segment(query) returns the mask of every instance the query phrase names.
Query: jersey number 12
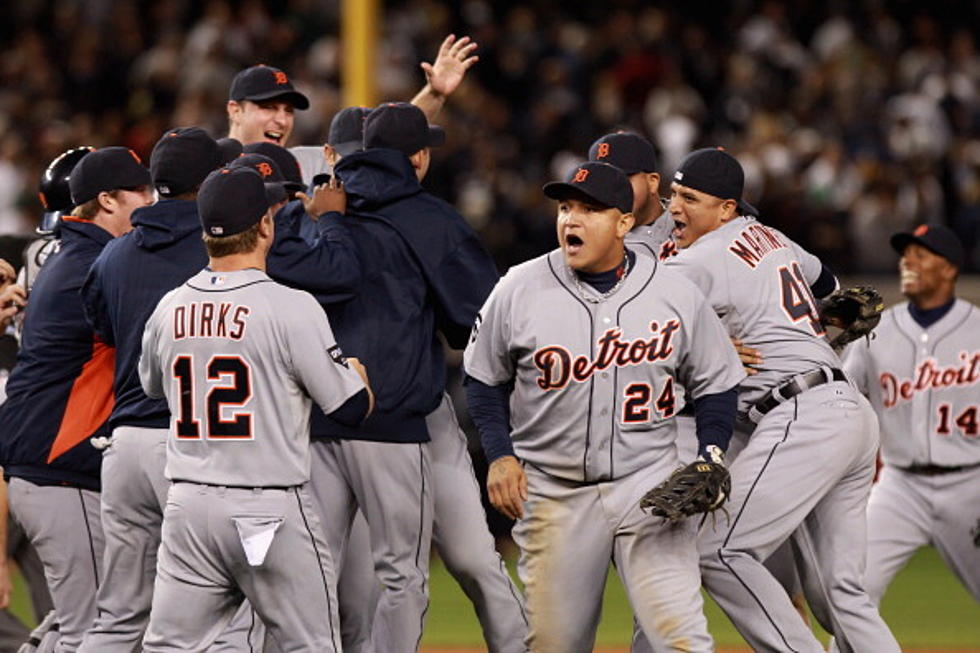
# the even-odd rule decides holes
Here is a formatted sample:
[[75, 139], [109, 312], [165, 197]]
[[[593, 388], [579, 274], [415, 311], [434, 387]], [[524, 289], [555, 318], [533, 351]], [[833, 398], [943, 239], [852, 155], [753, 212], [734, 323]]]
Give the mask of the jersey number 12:
[[[250, 369], [246, 361], [238, 356], [212, 356], [206, 367], [208, 381], [226, 381], [226, 383], [212, 386], [205, 399], [206, 408], [204, 417], [206, 437], [210, 439], [252, 439], [252, 415], [250, 411], [233, 412], [230, 419], [223, 419], [223, 409], [243, 406], [251, 397]], [[177, 439], [201, 439], [201, 418], [195, 414], [194, 363], [192, 356], [182, 355], [175, 359], [172, 368], [179, 395], [179, 411], [176, 423]]]

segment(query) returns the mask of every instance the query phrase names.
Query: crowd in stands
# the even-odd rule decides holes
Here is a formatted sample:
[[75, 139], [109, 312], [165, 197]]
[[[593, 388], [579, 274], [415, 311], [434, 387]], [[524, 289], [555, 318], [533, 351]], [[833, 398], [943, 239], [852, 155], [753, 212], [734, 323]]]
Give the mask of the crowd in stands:
[[[842, 272], [892, 271], [896, 260], [886, 236], [922, 222], [948, 224], [959, 233], [971, 255], [967, 270], [980, 271], [980, 27], [973, 2], [918, 3], [896, 0], [653, 3], [645, 0], [611, 0], [600, 3], [561, 3], [550, 0], [390, 0], [384, 3], [376, 58], [379, 99], [409, 99], [425, 81], [418, 62], [431, 61], [446, 33], [466, 34], [478, 41], [480, 61], [439, 118], [449, 135], [447, 146], [435, 152], [427, 187], [456, 205], [483, 235], [502, 269], [555, 246], [553, 208], [540, 192], [542, 182], [559, 177], [583, 157], [592, 139], [617, 127], [642, 132], [658, 146], [666, 196], [671, 174], [682, 156], [696, 147], [718, 145], [737, 155], [747, 172], [747, 199], [760, 208], [763, 220], [789, 233]], [[0, 234], [29, 234], [40, 211], [34, 194], [43, 165], [73, 145], [125, 144], [145, 155], [168, 127], [198, 124], [223, 137], [228, 86], [236, 70], [260, 62], [282, 67], [311, 99], [312, 109], [298, 113], [291, 145], [322, 143], [331, 117], [341, 106], [339, 0], [260, 0], [24, 0], [7, 6], [0, 32]]]

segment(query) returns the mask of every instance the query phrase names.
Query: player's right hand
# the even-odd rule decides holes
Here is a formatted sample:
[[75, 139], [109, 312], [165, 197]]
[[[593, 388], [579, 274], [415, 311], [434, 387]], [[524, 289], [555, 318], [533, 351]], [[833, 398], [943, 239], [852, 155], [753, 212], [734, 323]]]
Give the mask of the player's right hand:
[[502, 456], [491, 463], [488, 471], [487, 482], [488, 493], [491, 504], [500, 512], [511, 519], [518, 519], [523, 517], [523, 503], [528, 499], [527, 488], [527, 477], [519, 461], [513, 456]]
[[758, 370], [751, 366], [761, 365], [763, 360], [759, 351], [745, 345], [738, 338], [732, 338], [732, 342], [741, 361], [746, 374], [750, 376], [758, 374]]
[[306, 212], [312, 219], [317, 220], [321, 215], [330, 212], [346, 213], [346, 193], [343, 187], [343, 182], [333, 175], [328, 183], [318, 185], [314, 188], [312, 197], [302, 193], [297, 193], [297, 197], [303, 202]]
[[15, 284], [9, 284], [0, 293], [0, 328], [6, 328], [10, 323], [18, 312], [26, 305], [27, 301], [26, 292], [22, 286]]
[[0, 258], [0, 288], [6, 287], [8, 284], [12, 283], [16, 280], [17, 274], [12, 265], [4, 259]]

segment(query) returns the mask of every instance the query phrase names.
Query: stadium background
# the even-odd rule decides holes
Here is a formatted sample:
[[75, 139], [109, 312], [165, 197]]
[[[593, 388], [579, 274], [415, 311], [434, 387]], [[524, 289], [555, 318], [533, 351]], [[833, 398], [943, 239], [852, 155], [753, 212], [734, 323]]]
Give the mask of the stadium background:
[[[980, 2], [830, 1], [813, 0], [657, 3], [627, 0], [573, 3], [544, 0], [379, 1], [373, 14], [365, 1], [22, 0], [5, 6], [0, 40], [0, 255], [16, 262], [40, 215], [35, 190], [43, 165], [69, 146], [123, 144], [146, 156], [161, 133], [171, 126], [199, 124], [218, 136], [227, 133], [224, 109], [230, 80], [238, 69], [260, 62], [284, 68], [313, 102], [310, 111], [298, 112], [290, 145], [321, 143], [333, 113], [347, 103], [410, 98], [425, 81], [417, 63], [431, 60], [446, 33], [468, 34], [479, 43], [480, 61], [438, 118], [449, 134], [448, 146], [435, 151], [426, 187], [454, 203], [481, 234], [502, 269], [554, 247], [553, 210], [538, 190], [544, 181], [565, 175], [596, 136], [619, 127], [642, 132], [657, 145], [665, 179], [686, 152], [696, 147], [721, 144], [738, 157], [747, 171], [746, 197], [760, 208], [765, 220], [800, 241], [847, 277], [871, 280], [896, 301], [895, 256], [887, 244], [888, 234], [925, 222], [947, 224], [957, 231], [969, 251], [968, 273], [980, 272]], [[979, 610], [932, 554], [920, 555], [886, 598], [883, 611], [893, 626], [919, 633], [899, 639], [908, 646], [951, 646], [980, 651]], [[437, 568], [427, 641], [436, 644], [472, 644], [480, 638], [470, 608]], [[603, 642], [625, 642], [628, 621], [621, 593], [614, 586], [604, 622]], [[353, 12], [367, 16], [355, 48], [341, 36]], [[980, 279], [967, 274], [960, 293], [980, 303]], [[373, 75], [350, 73], [357, 53], [373, 58]], [[738, 643], [722, 623], [714, 620], [720, 643]]]

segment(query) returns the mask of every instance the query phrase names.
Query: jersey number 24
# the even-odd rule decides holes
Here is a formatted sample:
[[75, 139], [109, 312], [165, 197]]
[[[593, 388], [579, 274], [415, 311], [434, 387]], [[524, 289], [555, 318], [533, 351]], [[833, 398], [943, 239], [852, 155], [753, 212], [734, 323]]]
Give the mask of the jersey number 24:
[[212, 356], [206, 365], [207, 381], [220, 381], [211, 387], [205, 399], [205, 416], [196, 416], [193, 356], [181, 355], [175, 359], [172, 368], [179, 395], [179, 412], [176, 424], [177, 439], [201, 439], [203, 417], [205, 436], [210, 439], [252, 439], [252, 415], [250, 411], [236, 411], [227, 419], [223, 419], [224, 409], [244, 406], [251, 397], [250, 369], [246, 361], [238, 356]]

